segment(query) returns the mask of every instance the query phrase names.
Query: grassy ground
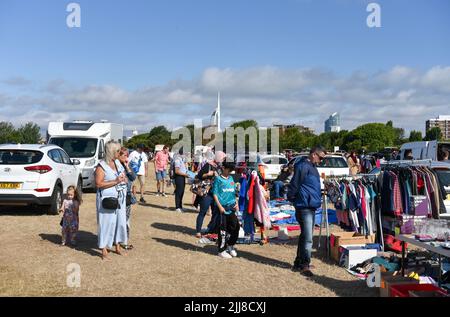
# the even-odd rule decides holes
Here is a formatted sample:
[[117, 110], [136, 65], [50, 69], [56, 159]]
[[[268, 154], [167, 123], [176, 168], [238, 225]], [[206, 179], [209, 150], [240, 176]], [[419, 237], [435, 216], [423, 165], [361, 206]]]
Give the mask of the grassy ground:
[[[377, 296], [377, 290], [372, 289], [326, 259], [322, 251], [312, 250], [316, 276], [309, 280], [289, 270], [296, 252], [298, 231], [289, 233], [295, 238], [284, 244], [254, 245], [238, 245], [238, 258], [227, 260], [218, 258], [215, 245], [199, 245], [194, 235], [196, 212], [190, 204], [192, 195], [186, 190], [185, 205], [192, 210], [181, 215], [170, 209], [174, 206], [174, 196], [158, 197], [154, 195], [155, 187], [152, 173], [146, 188], [147, 205], [133, 206], [131, 242], [136, 247], [125, 256], [111, 254], [111, 261], [102, 261], [97, 248], [95, 194], [84, 194], [84, 203], [80, 210], [80, 230], [77, 248], [60, 246], [60, 217], [46, 215], [30, 209], [9, 207], [0, 209], [0, 240], [3, 244], [0, 256], [0, 296], [236, 296]], [[68, 288], [66, 281], [68, 277], [67, 266], [73, 262], [81, 266], [81, 288]], [[205, 225], [211, 219], [206, 216]]]

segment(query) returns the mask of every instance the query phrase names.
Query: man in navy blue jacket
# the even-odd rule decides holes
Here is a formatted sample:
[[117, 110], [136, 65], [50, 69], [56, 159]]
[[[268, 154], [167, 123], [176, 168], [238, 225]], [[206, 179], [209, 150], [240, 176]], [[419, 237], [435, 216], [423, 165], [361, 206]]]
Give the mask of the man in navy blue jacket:
[[294, 174], [289, 185], [288, 194], [288, 200], [294, 204], [296, 211], [296, 218], [300, 225], [301, 231], [298, 244], [297, 255], [294, 263], [293, 270], [299, 272], [303, 275], [309, 277], [313, 276], [310, 266], [315, 214], [316, 210], [321, 206], [321, 192], [320, 175], [315, 165], [319, 163], [325, 158], [326, 151], [322, 146], [317, 146], [311, 149], [309, 156], [296, 162], [294, 166]]

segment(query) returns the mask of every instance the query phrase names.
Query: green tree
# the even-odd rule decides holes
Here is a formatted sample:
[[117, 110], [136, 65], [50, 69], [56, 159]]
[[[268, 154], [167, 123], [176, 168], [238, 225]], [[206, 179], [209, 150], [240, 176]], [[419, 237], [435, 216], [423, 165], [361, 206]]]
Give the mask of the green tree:
[[242, 121], [236, 122], [231, 125], [232, 128], [242, 127], [242, 128], [246, 129], [250, 127], [256, 127], [254, 128], [258, 129], [258, 123], [254, 120], [244, 120]]
[[22, 143], [21, 140], [21, 136], [18, 132], [10, 122], [0, 122], [0, 144], [7, 143]]
[[419, 131], [412, 130], [410, 133], [409, 139], [408, 140], [409, 142], [422, 141], [423, 139], [422, 133], [423, 132]]
[[164, 126], [158, 126], [153, 128], [152, 128], [148, 135], [148, 138], [147, 143], [150, 149], [154, 150], [155, 146], [159, 144], [172, 145], [171, 134], [171, 132]]
[[430, 129], [426, 132], [426, 135], [424, 139], [426, 141], [432, 141], [434, 140], [441, 141], [443, 138], [442, 132], [440, 128], [439, 127], [435, 127]]
[[[350, 132], [345, 136], [344, 141], [343, 148], [348, 151], [353, 150], [362, 150], [360, 149], [369, 150], [373, 150], [375, 151], [387, 146], [393, 146], [395, 138], [400, 136], [400, 131], [396, 133], [393, 128], [388, 124], [374, 123], [370, 123], [358, 127], [354, 130]], [[381, 147], [377, 149], [374, 147]]]
[[29, 122], [19, 128], [17, 132], [20, 136], [20, 142], [24, 144], [38, 144], [41, 138], [40, 132], [40, 128], [37, 124], [30, 122]]

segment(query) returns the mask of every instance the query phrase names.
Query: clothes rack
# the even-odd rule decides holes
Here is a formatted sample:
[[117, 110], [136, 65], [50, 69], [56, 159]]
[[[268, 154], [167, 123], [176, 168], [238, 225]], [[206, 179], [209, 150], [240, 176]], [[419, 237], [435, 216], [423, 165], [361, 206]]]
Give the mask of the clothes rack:
[[[331, 251], [330, 240], [330, 236], [328, 216], [328, 194], [326, 188], [322, 189], [323, 199], [323, 204], [321, 216], [321, 222], [319, 231], [318, 248], [319, 250], [321, 246], [322, 230], [325, 226], [326, 234], [326, 242], [325, 246], [328, 259], [330, 256]], [[365, 178], [369, 178], [373, 177], [374, 178], [378, 177], [379, 173], [365, 174], [361, 173], [354, 175], [335, 175], [325, 176], [324, 181], [325, 182], [328, 180], [337, 179], [341, 180], [343, 179], [351, 181], [353, 180], [357, 180]], [[381, 219], [378, 219], [380, 227], [381, 225]], [[384, 241], [382, 241], [383, 247], [384, 249]]]
[[385, 167], [392, 166], [397, 166], [401, 165], [408, 166], [431, 166], [432, 162], [432, 160], [430, 159], [424, 159], [422, 160], [401, 160], [389, 161], [386, 163], [382, 164], [381, 170], [382, 169]]

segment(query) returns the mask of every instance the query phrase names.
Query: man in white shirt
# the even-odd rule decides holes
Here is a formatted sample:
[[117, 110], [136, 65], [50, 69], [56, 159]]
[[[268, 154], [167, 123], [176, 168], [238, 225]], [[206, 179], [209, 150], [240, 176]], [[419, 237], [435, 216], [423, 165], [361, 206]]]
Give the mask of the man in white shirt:
[[144, 144], [140, 144], [137, 146], [137, 150], [133, 151], [129, 156], [129, 161], [133, 162], [139, 166], [139, 170], [137, 173], [137, 180], [139, 181], [140, 189], [140, 196], [141, 194], [140, 201], [142, 203], [146, 203], [146, 202], [143, 196], [144, 196], [144, 192], [145, 178], [147, 174], [148, 168], [148, 159], [147, 155], [143, 152], [144, 148]]

